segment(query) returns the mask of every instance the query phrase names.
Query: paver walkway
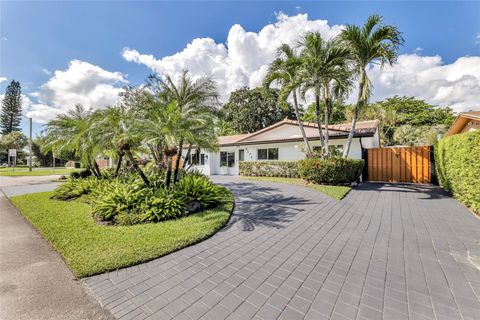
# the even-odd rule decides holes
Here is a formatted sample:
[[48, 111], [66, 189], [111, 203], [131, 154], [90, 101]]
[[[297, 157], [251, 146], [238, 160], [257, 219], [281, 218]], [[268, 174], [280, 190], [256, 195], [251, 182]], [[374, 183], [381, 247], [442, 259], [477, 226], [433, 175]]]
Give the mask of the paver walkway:
[[208, 240], [148, 263], [89, 278], [84, 281], [98, 298], [117, 318], [126, 319], [277, 319], [293, 320], [298, 319], [479, 319], [480, 315], [480, 263], [480, 221], [457, 202], [444, 194], [439, 188], [429, 186], [366, 184], [355, 189], [342, 201], [332, 200], [312, 189], [296, 186], [263, 182], [253, 182], [231, 178], [215, 178], [235, 192], [236, 206], [230, 225]]

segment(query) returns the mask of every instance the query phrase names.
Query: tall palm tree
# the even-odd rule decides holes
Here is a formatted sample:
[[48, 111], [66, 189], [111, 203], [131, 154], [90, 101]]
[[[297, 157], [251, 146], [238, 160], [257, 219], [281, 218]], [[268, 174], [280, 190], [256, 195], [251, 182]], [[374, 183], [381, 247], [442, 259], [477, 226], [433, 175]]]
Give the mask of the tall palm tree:
[[99, 150], [90, 133], [90, 123], [91, 111], [78, 104], [73, 109], [64, 114], [58, 116], [47, 124], [46, 129], [46, 141], [43, 150], [48, 151], [58, 154], [67, 153], [73, 153], [85, 167], [89, 168], [97, 176], [102, 175], [94, 158]]
[[304, 83], [303, 84], [303, 96], [307, 90], [314, 90], [315, 96], [317, 125], [319, 126], [319, 134], [321, 135], [320, 104], [320, 97], [323, 101], [324, 113], [324, 126], [323, 142], [321, 137], [322, 156], [328, 156], [329, 151], [328, 147], [329, 141], [329, 112], [332, 108], [332, 99], [341, 98], [349, 91], [351, 84], [350, 78], [351, 74], [349, 68], [350, 54], [348, 49], [339, 45], [339, 39], [323, 40], [319, 32], [312, 32], [306, 34], [300, 43], [303, 48], [301, 55], [303, 62]]
[[300, 117], [297, 92], [301, 83], [299, 75], [301, 64], [301, 60], [293, 48], [286, 44], [282, 44], [277, 50], [277, 57], [270, 65], [264, 80], [264, 86], [268, 88], [274, 82], [281, 86], [281, 91], [279, 97], [280, 103], [285, 104], [288, 97], [292, 94], [294, 109], [295, 113], [305, 145], [305, 149], [308, 154], [312, 151], [302, 123]]
[[362, 27], [354, 25], [347, 25], [345, 29], [341, 32], [340, 37], [344, 44], [351, 52], [355, 73], [358, 80], [358, 95], [355, 107], [351, 127], [346, 146], [344, 150], [343, 156], [347, 158], [350, 148], [358, 116], [359, 110], [367, 104], [372, 92], [372, 85], [367, 73], [367, 67], [371, 64], [379, 64], [383, 67], [387, 63], [391, 65], [396, 62], [398, 55], [398, 50], [404, 41], [401, 33], [395, 25], [383, 25], [381, 15], [374, 14], [370, 16]]
[[299, 45], [302, 49], [300, 55], [302, 62], [302, 77], [303, 83], [302, 96], [304, 99], [306, 91], [313, 90], [315, 98], [316, 114], [316, 120], [319, 132], [320, 145], [322, 150], [324, 150], [324, 137], [320, 117], [320, 101], [322, 80], [321, 77], [321, 58], [324, 42], [319, 32], [310, 32], [305, 34], [299, 42]]
[[[203, 112], [210, 112], [214, 113], [218, 102], [218, 94], [215, 82], [207, 76], [194, 81], [189, 75], [187, 70], [184, 70], [176, 83], [168, 74], [164, 79], [153, 76], [150, 77], [150, 82], [158, 93], [161, 100], [164, 104], [168, 104], [174, 101], [178, 107], [180, 112], [195, 110]], [[178, 180], [178, 174], [180, 167], [180, 161], [182, 154], [183, 145], [185, 141], [185, 137], [180, 137], [177, 152], [175, 168], [173, 175], [174, 182]]]

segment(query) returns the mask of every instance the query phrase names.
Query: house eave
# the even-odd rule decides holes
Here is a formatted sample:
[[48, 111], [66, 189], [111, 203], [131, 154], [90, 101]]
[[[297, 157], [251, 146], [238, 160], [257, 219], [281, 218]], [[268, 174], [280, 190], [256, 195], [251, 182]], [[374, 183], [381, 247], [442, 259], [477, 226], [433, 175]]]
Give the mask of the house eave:
[[[254, 141], [243, 141], [245, 142], [240, 141], [235, 143], [221, 144], [218, 146], [223, 147], [227, 147], [249, 145], [259, 145], [276, 143], [303, 142], [303, 138], [299, 137], [301, 138], [279, 139], [270, 140]], [[370, 133], [361, 133], [355, 134], [353, 138], [372, 137], [374, 136], [374, 133], [368, 132]], [[335, 136], [330, 136], [329, 139], [332, 140], [340, 139], [344, 139], [348, 138], [348, 135], [339, 135]], [[318, 141], [321, 139], [318, 137], [307, 138], [310, 141]]]

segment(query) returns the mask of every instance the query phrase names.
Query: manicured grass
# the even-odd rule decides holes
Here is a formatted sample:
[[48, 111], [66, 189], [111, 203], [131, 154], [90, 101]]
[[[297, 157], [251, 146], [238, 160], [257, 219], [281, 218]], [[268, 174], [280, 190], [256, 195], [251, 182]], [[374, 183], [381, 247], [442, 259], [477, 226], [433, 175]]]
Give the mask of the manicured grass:
[[50, 199], [53, 192], [36, 193], [12, 197], [12, 201], [22, 213], [54, 247], [63, 257], [67, 264], [77, 277], [84, 277], [140, 263], [156, 258], [200, 241], [212, 235], [226, 224], [233, 209], [233, 195], [227, 190], [227, 200], [219, 207], [178, 219], [157, 223], [153, 223], [130, 226], [103, 226], [96, 223], [92, 218], [90, 206], [80, 200], [70, 201], [59, 201]]
[[260, 177], [242, 176], [241, 178], [249, 180], [268, 181], [298, 185], [309, 187], [319, 191], [337, 200], [343, 199], [350, 191], [352, 187], [345, 186], [323, 185], [316, 184], [312, 183], [308, 183], [303, 180], [299, 178], [294, 178], [272, 177]]
[[32, 172], [28, 171], [28, 168], [20, 168], [15, 168], [14, 172], [12, 168], [0, 168], [0, 176], [35, 176], [58, 175], [67, 175], [74, 171], [78, 171], [80, 169], [67, 169], [64, 167], [57, 168], [54, 170], [51, 168], [36, 168], [31, 171]]

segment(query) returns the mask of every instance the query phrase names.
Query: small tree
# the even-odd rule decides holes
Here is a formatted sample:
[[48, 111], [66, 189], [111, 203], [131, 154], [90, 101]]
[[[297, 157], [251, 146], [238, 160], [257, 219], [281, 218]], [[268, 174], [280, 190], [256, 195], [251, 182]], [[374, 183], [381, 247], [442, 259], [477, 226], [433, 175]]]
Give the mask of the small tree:
[[12, 80], [6, 89], [5, 95], [2, 101], [2, 108], [0, 116], [0, 123], [1, 133], [5, 135], [15, 131], [20, 131], [20, 125], [22, 113], [22, 108], [21, 87], [19, 81]]

